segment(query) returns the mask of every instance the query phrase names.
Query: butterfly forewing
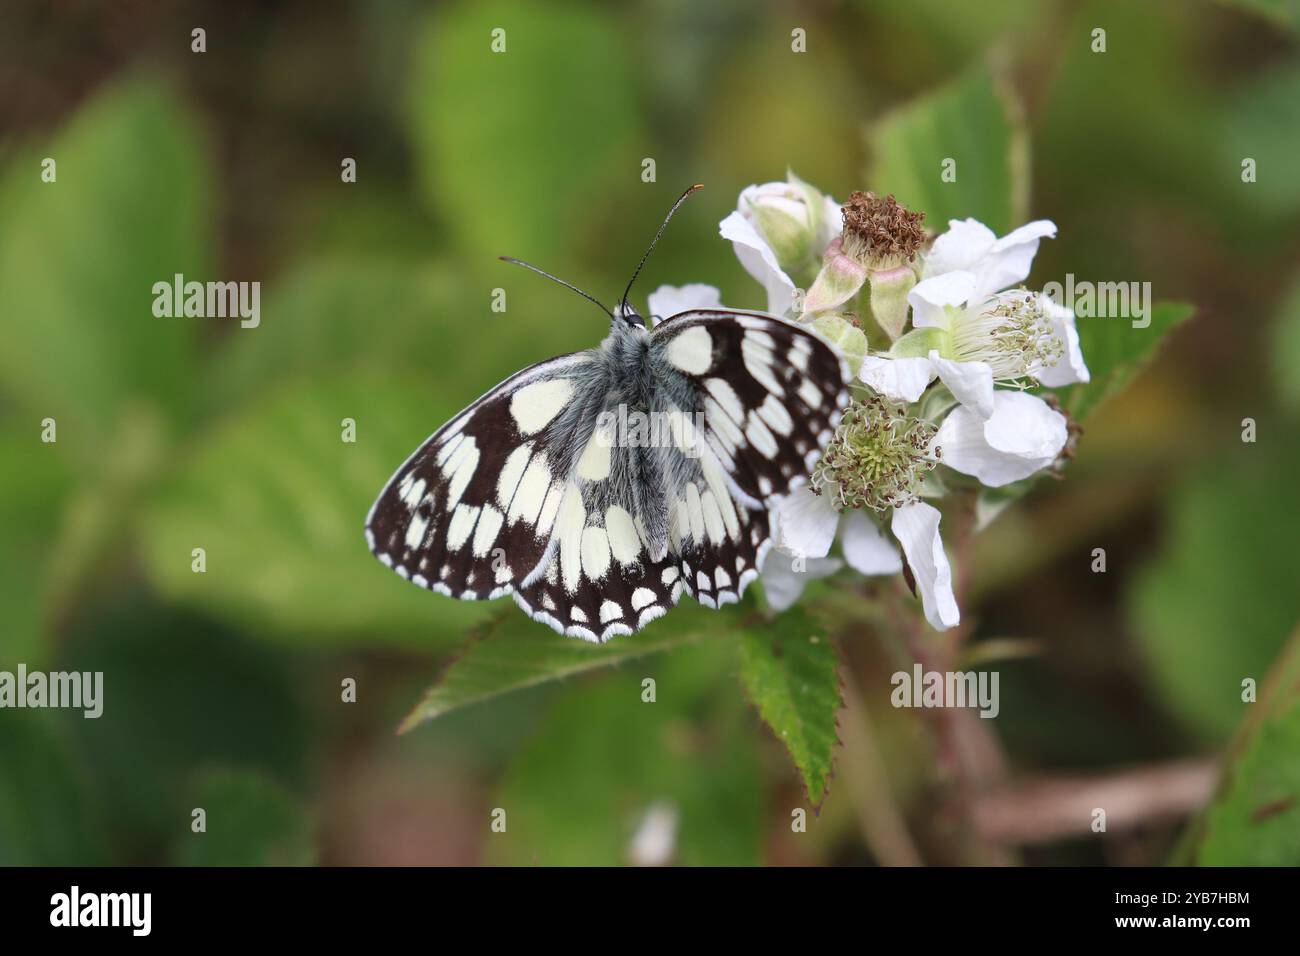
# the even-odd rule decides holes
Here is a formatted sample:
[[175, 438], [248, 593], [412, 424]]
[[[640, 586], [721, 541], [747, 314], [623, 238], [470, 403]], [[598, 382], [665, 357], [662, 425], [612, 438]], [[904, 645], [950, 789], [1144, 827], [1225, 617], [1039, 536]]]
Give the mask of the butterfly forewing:
[[382, 562], [421, 586], [463, 599], [484, 599], [509, 593], [543, 561], [568, 483], [570, 449], [585, 425], [573, 411], [593, 382], [591, 352], [560, 357], [525, 369], [480, 398], [427, 440], [392, 477], [370, 511], [366, 527], [368, 545]]

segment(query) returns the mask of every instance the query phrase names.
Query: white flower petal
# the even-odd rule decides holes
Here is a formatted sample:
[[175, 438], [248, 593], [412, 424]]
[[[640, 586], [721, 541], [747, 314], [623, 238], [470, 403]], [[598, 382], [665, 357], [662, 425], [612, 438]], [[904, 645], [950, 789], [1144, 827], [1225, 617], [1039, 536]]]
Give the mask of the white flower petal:
[[795, 284], [780, 267], [774, 252], [756, 229], [744, 215], [738, 211], [732, 213], [719, 224], [720, 233], [723, 237], [732, 241], [736, 254], [742, 265], [750, 275], [764, 286], [768, 297], [768, 311], [777, 315], [785, 315], [793, 305]]
[[891, 575], [902, 572], [902, 562], [897, 548], [882, 531], [876, 522], [861, 512], [855, 511], [845, 515], [841, 527], [841, 542], [845, 559], [851, 568], [865, 575]]
[[996, 236], [988, 227], [972, 218], [964, 220], [950, 220], [948, 231], [937, 237], [924, 259], [922, 273], [923, 279], [959, 270], [969, 271], [992, 250], [996, 241]]
[[806, 485], [795, 490], [780, 501], [772, 515], [772, 536], [777, 546], [790, 552], [812, 558], [827, 556], [833, 542], [840, 515], [828, 495], [817, 495]]
[[1023, 479], [1048, 466], [1056, 459], [1068, 437], [1065, 418], [1036, 396], [1022, 392], [998, 391], [995, 396], [994, 412], [987, 421], [982, 420], [969, 408], [960, 405], [947, 416], [934, 439], [934, 445], [942, 449], [941, 460], [944, 465], [977, 478], [986, 486], [997, 487]]
[[1041, 299], [1051, 320], [1054, 334], [1065, 344], [1066, 354], [1053, 366], [1038, 370], [1036, 376], [1041, 383], [1052, 388], [1090, 381], [1090, 373], [1084, 360], [1073, 310], [1054, 303], [1047, 295], [1042, 295]]
[[936, 374], [928, 358], [921, 357], [899, 358], [869, 355], [864, 357], [859, 378], [877, 392], [890, 398], [911, 403], [917, 400]]
[[902, 546], [919, 592], [927, 621], [937, 630], [945, 630], [959, 623], [960, 614], [952, 587], [951, 569], [939, 532], [940, 512], [929, 504], [920, 502], [894, 510], [891, 529]]
[[973, 270], [978, 278], [975, 299], [982, 299], [988, 295], [1024, 281], [1029, 274], [1041, 237], [1055, 237], [1057, 229], [1055, 224], [1048, 220], [1038, 220], [1022, 226], [995, 242], [991, 250]]
[[830, 242], [841, 235], [843, 227], [843, 218], [842, 205], [826, 195], [823, 199], [823, 209], [821, 227], [817, 240], [819, 247], [817, 251], [819, 255], [823, 254]]
[[961, 404], [972, 409], [982, 420], [993, 414], [994, 402], [994, 386], [991, 366], [983, 362], [963, 362], [941, 358], [937, 350], [931, 350], [929, 359], [939, 377]]
[[760, 574], [767, 602], [773, 610], [782, 611], [793, 605], [798, 600], [808, 582], [836, 573], [843, 565], [843, 561], [832, 558], [809, 558], [803, 561], [804, 571], [794, 571], [796, 557], [774, 548], [768, 554], [764, 561]]
[[970, 301], [976, 286], [976, 275], [965, 271], [954, 271], [923, 280], [910, 290], [907, 299], [913, 310], [913, 327], [918, 328], [932, 327], [946, 329], [950, 327], [951, 318], [946, 307], [964, 305]]
[[681, 286], [662, 285], [648, 296], [648, 306], [654, 324], [685, 311], [700, 309], [712, 309], [721, 308], [720, 291], [715, 287], [705, 284], [694, 283]]

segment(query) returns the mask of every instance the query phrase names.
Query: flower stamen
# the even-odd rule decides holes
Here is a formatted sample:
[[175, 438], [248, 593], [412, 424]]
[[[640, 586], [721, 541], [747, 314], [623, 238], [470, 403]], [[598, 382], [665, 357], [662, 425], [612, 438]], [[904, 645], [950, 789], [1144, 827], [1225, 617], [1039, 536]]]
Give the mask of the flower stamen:
[[813, 492], [833, 495], [835, 503], [841, 509], [869, 508], [880, 513], [919, 501], [917, 489], [925, 475], [939, 463], [940, 453], [932, 444], [937, 429], [932, 423], [909, 417], [905, 406], [878, 395], [863, 399], [855, 399], [845, 411], [832, 439], [813, 471], [811, 485]]
[[976, 309], [970, 310], [953, 325], [952, 343], [954, 356], [959, 361], [984, 362], [992, 368], [994, 380], [1001, 384], [1014, 384], [1027, 377], [1034, 378], [1044, 369], [1054, 367], [1066, 354], [1065, 344], [1057, 333], [1041, 297], [1022, 289], [993, 295]]
[[871, 270], [896, 268], [911, 260], [926, 238], [923, 212], [914, 212], [897, 202], [893, 195], [882, 197], [870, 192], [854, 191], [842, 208], [844, 224], [843, 235], [843, 248], [845, 253]]

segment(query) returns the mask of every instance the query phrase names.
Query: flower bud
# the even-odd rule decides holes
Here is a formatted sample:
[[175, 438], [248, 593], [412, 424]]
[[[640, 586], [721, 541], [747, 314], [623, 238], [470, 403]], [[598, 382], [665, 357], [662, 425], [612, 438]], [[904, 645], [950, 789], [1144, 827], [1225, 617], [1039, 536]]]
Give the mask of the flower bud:
[[739, 211], [754, 227], [773, 252], [781, 269], [798, 281], [806, 281], [818, 264], [823, 251], [838, 227], [838, 221], [829, 221], [828, 212], [835, 207], [822, 193], [790, 172], [787, 182], [773, 182], [746, 188], [740, 195]]
[[804, 321], [817, 313], [837, 308], [855, 296], [866, 281], [868, 273], [866, 267], [854, 258], [844, 253], [841, 239], [835, 239], [827, 249], [823, 265], [804, 299]]
[[901, 265], [893, 268], [876, 271], [869, 275], [869, 305], [872, 316], [891, 341], [897, 341], [902, 334], [908, 319], [908, 294], [916, 283], [916, 274], [909, 265]]
[[850, 370], [856, 378], [868, 349], [868, 344], [866, 336], [855, 320], [835, 313], [830, 313], [817, 317], [812, 323], [812, 328], [838, 349], [850, 366]]

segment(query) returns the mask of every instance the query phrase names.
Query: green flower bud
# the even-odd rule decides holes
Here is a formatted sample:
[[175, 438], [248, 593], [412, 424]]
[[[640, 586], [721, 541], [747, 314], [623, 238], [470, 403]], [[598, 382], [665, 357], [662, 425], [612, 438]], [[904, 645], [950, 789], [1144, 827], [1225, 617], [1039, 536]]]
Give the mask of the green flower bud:
[[855, 321], [834, 313], [830, 313], [817, 317], [812, 323], [812, 328], [820, 334], [838, 349], [845, 358], [853, 375], [857, 376], [868, 348], [867, 337]]
[[909, 266], [904, 265], [872, 272], [869, 277], [869, 304], [872, 316], [892, 342], [900, 339], [908, 319], [908, 294], [916, 283], [916, 274]]

